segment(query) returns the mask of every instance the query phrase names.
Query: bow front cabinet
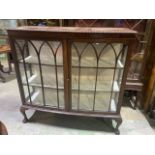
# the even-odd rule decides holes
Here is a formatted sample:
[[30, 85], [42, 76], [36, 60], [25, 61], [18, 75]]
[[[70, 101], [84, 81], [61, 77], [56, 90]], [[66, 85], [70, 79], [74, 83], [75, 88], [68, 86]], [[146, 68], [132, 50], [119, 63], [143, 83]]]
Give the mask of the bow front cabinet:
[[136, 31], [125, 28], [90, 28], [68, 27], [40, 27], [26, 26], [24, 27], [19, 27], [15, 29], [9, 29], [8, 33], [14, 58], [16, 72], [21, 98], [22, 100], [21, 111], [24, 117], [24, 122], [28, 121], [25, 110], [32, 109], [36, 110], [61, 114], [104, 118], [111, 119], [115, 122], [115, 133], [119, 134], [118, 128], [122, 121], [120, 113], [124, 89], [126, 79], [130, 60], [131, 51], [133, 51], [135, 46], [135, 37]]

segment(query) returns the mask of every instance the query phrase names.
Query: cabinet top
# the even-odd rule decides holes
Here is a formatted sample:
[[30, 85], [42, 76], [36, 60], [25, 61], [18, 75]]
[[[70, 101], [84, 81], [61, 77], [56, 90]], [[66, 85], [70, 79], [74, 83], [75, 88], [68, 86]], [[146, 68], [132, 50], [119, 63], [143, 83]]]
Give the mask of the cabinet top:
[[103, 27], [105, 28], [99, 27], [101, 28], [97, 27], [97, 28], [92, 27], [94, 28], [86, 27], [55, 27], [39, 26], [21, 26], [23, 27], [19, 27], [12, 29], [8, 29], [8, 31], [35, 31], [52, 32], [58, 32], [75, 33], [102, 33], [119, 34], [135, 34], [138, 32], [133, 30], [132, 30], [128, 28], [111, 28], [107, 27], [109, 28]]

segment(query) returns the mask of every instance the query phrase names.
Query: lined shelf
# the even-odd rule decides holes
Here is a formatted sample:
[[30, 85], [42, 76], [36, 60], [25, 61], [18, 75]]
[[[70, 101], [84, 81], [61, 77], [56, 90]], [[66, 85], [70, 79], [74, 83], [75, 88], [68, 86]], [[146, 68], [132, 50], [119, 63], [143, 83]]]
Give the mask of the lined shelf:
[[[99, 85], [97, 85], [97, 87], [96, 91], [99, 92], [110, 92], [111, 90], [111, 86], [110, 88], [109, 85], [112, 86], [112, 81], [100, 81], [102, 82], [101, 85], [99, 81], [98, 80]], [[41, 83], [36, 82], [37, 75], [32, 75], [29, 79], [28, 77], [28, 82], [29, 86], [36, 87], [42, 88], [40, 87], [42, 87]], [[93, 91], [94, 93], [94, 86], [92, 87], [93, 86], [89, 84], [93, 82], [90, 81], [90, 82], [86, 84], [80, 85], [80, 91], [87, 92], [91, 92]], [[119, 89], [119, 85], [117, 81], [114, 81], [113, 84], [113, 92], [119, 92], [120, 88]], [[74, 80], [72, 81], [74, 84], [73, 86], [72, 84], [72, 90], [74, 91], [78, 91], [78, 84], [76, 84], [78, 82]], [[57, 89], [56, 84], [55, 86], [53, 85], [47, 85], [45, 83], [43, 87], [49, 89]], [[62, 86], [58, 86], [59, 91], [60, 90], [64, 90], [64, 87]], [[25, 80], [23, 83], [24, 86], [27, 86], [27, 82]], [[108, 89], [109, 88], [109, 91]]]
[[[110, 60], [105, 61], [105, 60], [99, 62], [103, 62], [98, 64], [100, 65], [97, 67], [96, 67], [96, 63], [94, 63], [95, 62], [92, 58], [92, 60], [89, 59], [84, 61], [83, 65], [80, 65], [79, 67], [78, 62], [77, 64], [75, 60], [77, 60], [76, 58], [72, 58], [74, 62], [71, 67], [74, 68], [87, 68], [98, 69], [96, 68], [100, 69], [116, 69], [114, 68], [119, 69], [123, 69], [124, 67], [124, 66], [120, 60], [118, 60], [117, 65], [116, 67], [115, 67], [111, 65], [115, 65], [113, 64], [115, 63]], [[38, 65], [38, 61], [37, 57], [36, 57], [29, 55], [31, 56], [26, 57], [23, 61], [23, 59], [18, 61], [20, 63], [22, 63], [26, 62], [24, 63], [29, 64]], [[55, 66], [55, 64], [54, 63], [52, 64], [53, 61], [51, 60], [50, 62], [49, 60], [47, 61], [43, 59], [41, 63], [41, 65], [46, 66], [56, 67]], [[56, 66], [59, 67], [63, 67], [62, 60], [57, 59], [57, 64]], [[91, 67], [90, 64], [92, 64], [92, 61], [94, 64]], [[107, 64], [103, 64], [106, 62]], [[108, 64], [111, 63], [112, 62], [112, 64]], [[104, 66], [105, 65], [107, 66]]]
[[[29, 97], [28, 93], [27, 96], [27, 101], [25, 101], [29, 104], [31, 104], [32, 101], [33, 106], [34, 105], [43, 106], [43, 102], [41, 101], [43, 101], [42, 94], [42, 90], [40, 89], [36, 90], [38, 91], [33, 92], [31, 96]], [[58, 108], [57, 100], [56, 98], [56, 94], [51, 94], [49, 97], [46, 93], [50, 93], [50, 91], [46, 92], [45, 90], [46, 101], [46, 104], [44, 106], [54, 108]], [[64, 109], [64, 105], [63, 104], [65, 103], [61, 102], [61, 104], [59, 106], [60, 109]], [[62, 95], [59, 96], [62, 101], [64, 97], [64, 96], [65, 95], [60, 94]], [[31, 97], [31, 100], [30, 99]]]
[[[31, 101], [32, 101], [34, 105], [41, 105], [40, 101], [39, 103], [40, 98], [39, 100], [39, 95], [41, 95], [41, 93], [38, 89], [38, 91], [34, 92], [31, 97]], [[109, 111], [112, 112], [116, 112], [117, 106], [117, 105], [114, 100], [115, 99], [112, 99], [110, 105], [110, 107]], [[97, 112], [101, 112], [101, 111], [97, 109], [101, 109], [99, 108], [104, 106], [105, 107], [107, 107], [104, 109], [108, 109], [109, 105], [109, 104], [105, 104], [104, 102], [100, 102], [100, 104], [97, 104], [95, 110], [93, 110]], [[92, 109], [92, 108], [90, 104], [87, 104], [87, 108], [85, 104], [84, 104], [82, 105], [81, 105], [79, 110], [83, 110], [86, 111], [84, 110], [93, 111], [91, 110], [88, 109]], [[48, 107], [57, 108], [57, 107], [56, 105], [52, 105], [51, 101], [50, 104], [48, 102], [46, 106]], [[31, 103], [29, 98], [27, 101], [27, 103]], [[63, 108], [61, 105], [60, 108]], [[71, 109], [74, 110], [74, 108]], [[28, 96], [27, 97], [28, 99]]]

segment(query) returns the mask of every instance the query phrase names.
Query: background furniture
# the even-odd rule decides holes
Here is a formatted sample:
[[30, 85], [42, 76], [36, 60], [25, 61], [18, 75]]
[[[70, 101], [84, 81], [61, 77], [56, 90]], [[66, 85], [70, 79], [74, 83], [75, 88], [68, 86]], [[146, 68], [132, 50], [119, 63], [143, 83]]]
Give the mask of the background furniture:
[[7, 129], [6, 128], [4, 124], [0, 121], [0, 135], [8, 135]]
[[146, 49], [148, 52], [144, 55], [146, 59], [146, 61], [144, 67], [144, 77], [145, 77], [143, 93], [144, 99], [144, 109], [147, 113], [151, 109], [152, 112], [154, 106], [153, 97], [155, 79], [155, 20], [152, 20], [152, 22], [149, 34], [149, 42], [146, 47]]
[[0, 60], [0, 77], [2, 80], [2, 82], [5, 82], [5, 78], [3, 77], [2, 73], [11, 73], [12, 69], [10, 57], [9, 53], [10, 55], [11, 51], [11, 50], [9, 45], [1, 45], [0, 48], [0, 54], [6, 54], [7, 56], [8, 64], [9, 68], [8, 71], [5, 71], [3, 65], [2, 65]]
[[64, 21], [60, 19], [27, 19], [25, 23], [26, 25], [31, 26], [63, 26], [64, 22], [63, 24]]
[[149, 111], [149, 115], [151, 118], [155, 118], [155, 64], [154, 67], [152, 71], [152, 74], [150, 82], [151, 83], [150, 87], [149, 87], [151, 91], [150, 90], [150, 94], [148, 98], [149, 102], [148, 100], [150, 106], [149, 109], [150, 107]]
[[128, 94], [130, 102], [134, 109], [136, 109], [137, 105], [137, 104], [142, 102], [142, 94], [143, 86], [143, 82], [137, 78], [137, 74], [139, 77], [140, 68], [143, 62], [143, 55], [145, 54], [141, 53], [139, 53], [135, 54], [132, 58], [131, 56], [131, 65], [129, 70], [130, 76], [130, 78], [127, 78], [125, 89], [126, 90], [131, 94]]
[[122, 121], [120, 114], [120, 112], [125, 84], [131, 52], [135, 48], [136, 42], [134, 35], [137, 33], [129, 29], [115, 28], [86, 28], [64, 27], [19, 27], [8, 31], [15, 62], [16, 73], [19, 85], [22, 102], [21, 111], [24, 117], [24, 122], [28, 121], [25, 110], [30, 109], [69, 115], [85, 116], [106, 118], [116, 121], [115, 133], [119, 134], [118, 128]]
[[[9, 43], [6, 29], [9, 28], [13, 28], [17, 26], [18, 24], [17, 25], [17, 20], [13, 19], [0, 19], [0, 62], [1, 60], [0, 65], [0, 78], [4, 83], [6, 80], [3, 75], [3, 73], [11, 73], [12, 71], [12, 66], [11, 66], [13, 63], [12, 52], [11, 54]], [[4, 70], [4, 65], [3, 67], [4, 63], [2, 66], [2, 62], [8, 62], [8, 70]]]

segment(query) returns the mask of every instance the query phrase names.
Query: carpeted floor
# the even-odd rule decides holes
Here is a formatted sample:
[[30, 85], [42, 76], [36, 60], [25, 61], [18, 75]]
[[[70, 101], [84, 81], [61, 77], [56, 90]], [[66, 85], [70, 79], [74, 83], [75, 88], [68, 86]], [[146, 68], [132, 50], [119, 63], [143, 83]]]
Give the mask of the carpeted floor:
[[[84, 117], [68, 116], [48, 113], [38, 112], [31, 111], [31, 110], [27, 111], [27, 115], [31, 118], [29, 123], [23, 124], [22, 121], [23, 117], [19, 111], [19, 108], [21, 104], [18, 88], [17, 83], [15, 79], [13, 79], [14, 76], [12, 74], [12, 78], [7, 81], [9, 82], [4, 83], [0, 83], [0, 119], [6, 126], [9, 134], [18, 135], [29, 135], [44, 134], [42, 135], [51, 134], [67, 134], [90, 135], [103, 134], [114, 135], [113, 130], [111, 123], [106, 120], [91, 118]], [[123, 123], [120, 127], [120, 133], [123, 135], [130, 135], [141, 134], [146, 135], [155, 134], [155, 130], [151, 127], [148, 121], [144, 115], [140, 110], [134, 110], [129, 107], [122, 107], [121, 114], [123, 119]]]

